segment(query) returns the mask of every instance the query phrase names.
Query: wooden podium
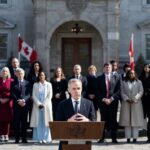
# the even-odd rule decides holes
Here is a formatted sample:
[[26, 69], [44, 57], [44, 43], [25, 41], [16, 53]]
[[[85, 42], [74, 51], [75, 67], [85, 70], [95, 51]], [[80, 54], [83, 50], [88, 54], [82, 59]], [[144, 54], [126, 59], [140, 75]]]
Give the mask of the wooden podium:
[[[53, 122], [49, 122], [49, 124], [51, 132], [52, 138], [53, 140], [68, 141], [69, 143], [73, 143], [75, 142], [77, 144], [70, 144], [63, 142], [62, 147], [63, 150], [91, 150], [91, 142], [89, 141], [95, 140], [101, 139], [103, 134], [104, 126], [104, 122], [73, 122], [59, 121], [55, 121]], [[81, 141], [87, 141], [89, 142], [85, 142], [85, 144], [80, 144]]]

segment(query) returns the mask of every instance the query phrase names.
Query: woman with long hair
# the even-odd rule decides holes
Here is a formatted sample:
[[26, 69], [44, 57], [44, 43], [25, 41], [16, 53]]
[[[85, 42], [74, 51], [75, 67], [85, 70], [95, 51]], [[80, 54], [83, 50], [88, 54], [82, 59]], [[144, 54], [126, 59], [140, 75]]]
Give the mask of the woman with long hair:
[[150, 66], [149, 64], [145, 64], [143, 68], [143, 70], [139, 78], [142, 82], [144, 90], [144, 93], [142, 99], [143, 108], [144, 114], [144, 118], [148, 118], [147, 131], [147, 136], [148, 140], [147, 138], [147, 143], [150, 143], [150, 108], [149, 110], [150, 102]]
[[68, 85], [67, 87], [67, 81], [64, 75], [63, 71], [61, 67], [57, 67], [54, 72], [53, 78], [51, 80], [53, 92], [52, 102], [53, 108], [53, 117], [55, 121], [56, 111], [58, 105], [61, 101], [66, 99], [67, 89]]
[[34, 140], [40, 143], [48, 143], [52, 141], [48, 122], [53, 120], [52, 113], [52, 108], [51, 99], [53, 94], [52, 93], [52, 87], [50, 82], [46, 81], [46, 75], [44, 71], [41, 71], [38, 76], [38, 80], [33, 86], [33, 91], [32, 95], [33, 99], [33, 106], [31, 118], [30, 126], [33, 127], [33, 140]]
[[121, 87], [121, 93], [122, 101], [120, 113], [120, 120], [119, 124], [124, 127], [125, 127], [125, 136], [127, 139], [127, 143], [130, 143], [130, 139], [133, 138], [133, 143], [136, 143], [137, 141], [139, 131], [138, 131], [140, 127], [143, 127], [144, 123], [143, 111], [141, 98], [143, 94], [143, 87], [141, 82], [137, 77], [134, 70], [129, 70], [126, 75], [125, 80], [122, 82]]

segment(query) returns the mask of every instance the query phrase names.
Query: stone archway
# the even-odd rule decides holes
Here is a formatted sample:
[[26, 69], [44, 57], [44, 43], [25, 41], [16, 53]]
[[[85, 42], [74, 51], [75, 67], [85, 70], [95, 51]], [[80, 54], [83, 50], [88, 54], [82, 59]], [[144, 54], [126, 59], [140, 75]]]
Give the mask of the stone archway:
[[[75, 63], [80, 63], [83, 68], [84, 76], [87, 72], [87, 67], [91, 64], [93, 64], [97, 66], [98, 72], [101, 72], [102, 70], [103, 58], [103, 42], [102, 38], [100, 34], [95, 27], [88, 23], [84, 21], [78, 21], [79, 25], [83, 28], [83, 32], [78, 34], [72, 33], [70, 31], [71, 27], [73, 26], [76, 21], [70, 21], [64, 23], [57, 28], [52, 35], [50, 42], [50, 70], [51, 76], [52, 76], [54, 69], [59, 66], [64, 67], [65, 73], [69, 76], [72, 72], [72, 68]], [[73, 46], [72, 42], [73, 43], [76, 42], [76, 44], [74, 44], [76, 48], [76, 51], [74, 48], [74, 54], [71, 53], [69, 49], [64, 50], [62, 46], [64, 46], [64, 40], [72, 41], [65, 46]], [[80, 58], [78, 61], [73, 61], [74, 55], [80, 55]], [[77, 54], [77, 50], [82, 51]], [[83, 50], [86, 49], [86, 50], [84, 53]], [[64, 57], [67, 55], [67, 56], [65, 59]], [[80, 61], [83, 60], [84, 58], [84, 61]], [[68, 63], [69, 65], [65, 64]], [[82, 53], [83, 56], [81, 56]], [[68, 67], [68, 69], [65, 68]], [[64, 54], [65, 52], [65, 56]]]

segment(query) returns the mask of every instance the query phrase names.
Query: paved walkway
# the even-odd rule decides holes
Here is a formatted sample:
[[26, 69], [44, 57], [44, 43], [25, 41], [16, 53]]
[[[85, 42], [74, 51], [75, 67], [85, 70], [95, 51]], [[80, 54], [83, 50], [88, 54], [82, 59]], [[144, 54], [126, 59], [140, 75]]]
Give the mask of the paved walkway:
[[[93, 142], [92, 146], [92, 150], [150, 150], [150, 144], [146, 144], [145, 141], [146, 141], [146, 137], [141, 137], [137, 140], [139, 141], [135, 144], [131, 143], [132, 144], [127, 144], [125, 138], [122, 138], [118, 140], [119, 142], [119, 144], [113, 144], [109, 141], [111, 140], [109, 138], [106, 143], [100, 144], [95, 143], [97, 142]], [[27, 144], [14, 144], [14, 140], [12, 138], [9, 143], [5, 144], [0, 144], [0, 150], [58, 150], [58, 143], [57, 141], [53, 141], [52, 144], [48, 144], [46, 145], [34, 143], [33, 142], [29, 140], [29, 143]]]

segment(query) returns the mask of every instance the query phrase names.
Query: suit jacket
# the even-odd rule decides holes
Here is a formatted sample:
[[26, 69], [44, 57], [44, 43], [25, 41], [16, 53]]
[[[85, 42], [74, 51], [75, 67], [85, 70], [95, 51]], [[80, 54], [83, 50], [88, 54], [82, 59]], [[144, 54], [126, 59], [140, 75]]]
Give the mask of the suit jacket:
[[[82, 95], [85, 96], [87, 85], [87, 78], [84, 76], [80, 75], [79, 79], [81, 80], [82, 84]], [[76, 78], [74, 74], [73, 76], [68, 79], [71, 79]]]
[[16, 81], [17, 77], [15, 74], [12, 66], [9, 67], [9, 68], [11, 76], [11, 78], [15, 79]]
[[[102, 99], [107, 97], [107, 89], [105, 76], [104, 72], [102, 75], [98, 76], [96, 84], [97, 84], [96, 89], [96, 94], [98, 101], [99, 105], [101, 105]], [[114, 101], [118, 101], [120, 98], [120, 82], [119, 78], [117, 78], [113, 75], [111, 73], [110, 82], [110, 97], [113, 97]]]
[[[67, 100], [62, 101], [58, 106], [56, 114], [56, 121], [67, 121], [70, 117], [74, 115], [75, 113], [73, 106], [72, 101], [71, 99], [67, 99]], [[92, 121], [95, 121], [96, 120], [94, 107], [92, 102], [84, 98], [81, 98], [80, 110], [79, 113], [80, 113]]]
[[19, 87], [19, 82], [20, 81], [16, 80], [12, 83], [11, 88], [11, 92], [13, 100], [13, 106], [16, 107], [20, 107], [20, 106], [17, 102], [18, 99], [24, 99], [26, 103], [26, 105], [31, 95], [31, 88], [30, 83], [26, 80], [24, 80], [22, 84], [22, 88]]

